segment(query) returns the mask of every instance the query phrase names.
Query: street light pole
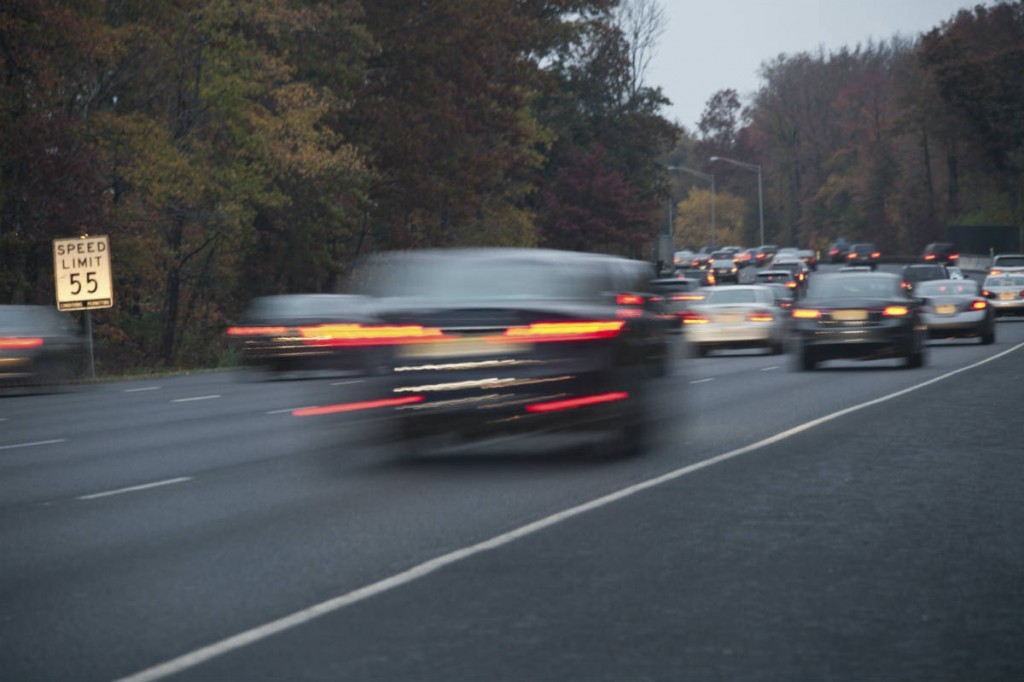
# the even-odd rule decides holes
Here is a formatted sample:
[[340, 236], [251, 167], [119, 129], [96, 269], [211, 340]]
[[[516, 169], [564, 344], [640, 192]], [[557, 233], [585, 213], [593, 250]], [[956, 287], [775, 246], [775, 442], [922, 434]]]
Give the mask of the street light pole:
[[757, 172], [758, 178], [759, 209], [760, 227], [760, 237], [761, 245], [765, 244], [764, 229], [763, 206], [762, 171], [761, 164], [752, 164], [724, 157], [713, 156], [709, 158], [711, 162], [720, 161], [724, 161], [745, 169]]
[[667, 169], [671, 171], [682, 171], [690, 174], [710, 182], [711, 200], [711, 244], [712, 248], [716, 248], [716, 210], [715, 203], [716, 199], [714, 175], [705, 173], [681, 166], [668, 166]]

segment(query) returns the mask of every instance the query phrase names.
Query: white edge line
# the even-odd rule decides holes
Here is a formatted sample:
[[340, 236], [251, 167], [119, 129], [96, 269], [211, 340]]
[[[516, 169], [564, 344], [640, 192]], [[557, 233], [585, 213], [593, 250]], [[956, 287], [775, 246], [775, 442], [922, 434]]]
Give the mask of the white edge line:
[[714, 381], [714, 378], [704, 378], [706, 379], [693, 380], [688, 383], [692, 384], [697, 384], [709, 382]]
[[831, 413], [748, 445], [666, 473], [549, 516], [478, 543], [435, 558], [379, 581], [196, 650], [139, 672], [119, 679], [114, 682], [152, 682], [181, 672], [217, 657], [387, 591], [404, 585], [472, 556], [497, 548], [566, 520], [700, 470], [749, 453], [857, 411], [891, 400], [981, 366], [1023, 348], [1022, 343], [991, 357], [890, 394]]
[[55, 439], [49, 440], [7, 445], [0, 446], [0, 450], [5, 450], [18, 448], [38, 446], [61, 443], [66, 442], [66, 439]]
[[127, 493], [180, 483], [192, 480], [192, 477], [180, 477], [172, 479], [145, 484], [128, 487], [120, 489], [80, 496], [74, 499], [85, 501]]
[[762, 368], [761, 371], [769, 371], [776, 370], [780, 368], [780, 366], [767, 366], [769, 367]]
[[280, 414], [291, 413], [296, 410], [301, 409], [308, 409], [308, 407], [301, 408], [293, 408], [274, 410], [266, 412], [265, 414], [270, 415]]
[[125, 388], [123, 392], [127, 393], [131, 393], [138, 392], [159, 390], [161, 388], [158, 386], [148, 386], [150, 387], [145, 387], [126, 389]]
[[213, 399], [221, 398], [221, 395], [208, 395], [206, 396], [201, 396], [175, 399], [170, 402], [174, 403], [180, 403]]

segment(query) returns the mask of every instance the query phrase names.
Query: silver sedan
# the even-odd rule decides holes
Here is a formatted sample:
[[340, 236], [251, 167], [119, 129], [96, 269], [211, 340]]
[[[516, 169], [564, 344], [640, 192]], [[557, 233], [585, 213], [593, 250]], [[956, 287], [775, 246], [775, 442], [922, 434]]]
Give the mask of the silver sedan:
[[914, 293], [923, 301], [921, 312], [922, 321], [926, 324], [931, 338], [980, 338], [982, 344], [992, 344], [995, 339], [994, 313], [992, 307], [986, 299], [981, 296], [978, 285], [974, 280], [958, 279], [924, 281], [917, 283]]
[[683, 319], [684, 334], [695, 355], [701, 357], [714, 349], [749, 348], [765, 348], [774, 354], [783, 353], [785, 335], [784, 312], [776, 305], [774, 295], [767, 287], [755, 285], [739, 285], [731, 287], [701, 290], [706, 294], [704, 300], [691, 306]]
[[983, 295], [988, 299], [995, 311], [996, 315], [1009, 314], [1024, 314], [1024, 273], [1008, 273], [996, 275], [988, 275], [983, 285]]

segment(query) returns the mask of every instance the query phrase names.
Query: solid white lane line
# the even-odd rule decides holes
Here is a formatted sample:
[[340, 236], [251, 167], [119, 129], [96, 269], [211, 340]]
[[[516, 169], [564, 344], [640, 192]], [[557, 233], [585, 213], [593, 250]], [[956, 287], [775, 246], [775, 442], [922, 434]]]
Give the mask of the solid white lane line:
[[768, 367], [762, 368], [761, 371], [769, 371], [776, 370], [780, 368], [779, 366], [770, 366]]
[[695, 380], [688, 382], [691, 384], [698, 384], [702, 383], [711, 382], [715, 380], [714, 378], [706, 378], [704, 379]]
[[54, 439], [50, 440], [41, 441], [7, 445], [0, 446], [0, 450], [4, 450], [20, 448], [54, 444], [66, 442], [66, 439]]
[[303, 408], [288, 408], [290, 409], [275, 410], [266, 412], [267, 415], [273, 415], [277, 414], [292, 413], [296, 409], [305, 409]]
[[352, 380], [347, 380], [343, 381], [333, 382], [329, 385], [334, 386], [348, 385], [350, 384], [361, 383], [365, 380], [359, 379], [354, 379]]
[[171, 400], [172, 403], [180, 403], [198, 401], [221, 398], [221, 395], [209, 395], [205, 396], [199, 396], [195, 397], [183, 398]]
[[123, 392], [128, 393], [140, 392], [149, 391], [159, 390], [161, 388], [158, 386], [149, 386], [147, 387], [134, 388], [128, 389], [125, 388]]
[[178, 478], [133, 486], [120, 489], [80, 496], [74, 499], [85, 501], [127, 493], [175, 484], [192, 480], [192, 477], [180, 477]]
[[727, 452], [639, 483], [552, 515], [468, 547], [451, 552], [374, 583], [241, 633], [120, 679], [115, 682], [152, 682], [174, 675], [210, 660], [382, 593], [399, 587], [478, 554], [495, 549], [564, 521], [698, 471], [755, 451], [841, 417], [888, 401], [942, 381], [1024, 348], [1022, 343], [1007, 350], [980, 361], [890, 394], [846, 408], [779, 433], [746, 446]]

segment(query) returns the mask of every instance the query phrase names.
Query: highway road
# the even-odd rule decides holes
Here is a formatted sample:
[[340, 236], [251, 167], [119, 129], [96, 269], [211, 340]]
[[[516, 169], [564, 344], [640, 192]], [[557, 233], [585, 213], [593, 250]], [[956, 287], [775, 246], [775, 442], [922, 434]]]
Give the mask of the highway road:
[[905, 370], [892, 361], [830, 363], [815, 373], [794, 372], [788, 357], [741, 351], [693, 360], [678, 346], [671, 374], [656, 386], [658, 442], [647, 455], [619, 460], [589, 456], [586, 441], [571, 454], [560, 454], [561, 440], [537, 436], [410, 462], [382, 442], [377, 428], [343, 415], [297, 417], [293, 409], [348, 400], [366, 385], [343, 377], [256, 382], [235, 371], [94, 384], [61, 391], [0, 395], [0, 679], [17, 681], [170, 680], [1008, 680], [1024, 678], [1024, 506], [1024, 432], [1018, 419], [1024, 396], [1024, 318], [999, 321], [996, 343], [934, 342], [924, 369]]

